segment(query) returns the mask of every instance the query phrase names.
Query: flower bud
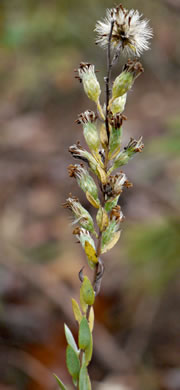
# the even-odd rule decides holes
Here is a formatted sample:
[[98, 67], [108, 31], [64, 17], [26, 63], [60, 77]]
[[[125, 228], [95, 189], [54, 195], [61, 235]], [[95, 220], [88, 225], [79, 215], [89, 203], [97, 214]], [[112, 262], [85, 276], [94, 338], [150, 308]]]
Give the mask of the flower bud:
[[81, 123], [83, 126], [83, 132], [85, 140], [91, 151], [93, 151], [97, 152], [100, 146], [100, 142], [98, 132], [95, 123], [97, 118], [96, 114], [92, 111], [90, 110], [88, 110], [83, 113], [78, 115], [78, 118], [76, 122], [79, 124]]
[[138, 152], [142, 152], [143, 147], [144, 149], [144, 145], [142, 142], [142, 137], [140, 137], [138, 141], [137, 141], [132, 138], [130, 140], [127, 146], [123, 148], [125, 149], [119, 153], [116, 157], [114, 161], [113, 165], [110, 169], [108, 173], [109, 174], [115, 169], [123, 165], [127, 164], [132, 157]]
[[129, 142], [127, 146], [125, 147], [124, 148], [124, 149], [130, 158], [131, 157], [136, 153], [139, 152], [142, 152], [143, 147], [144, 149], [144, 144], [142, 142], [142, 137], [140, 137], [138, 141], [137, 141], [131, 137]]
[[111, 101], [110, 105], [110, 109], [113, 114], [122, 113], [124, 111], [126, 103], [127, 97], [127, 93], [125, 93], [125, 94], [121, 96], [116, 98], [112, 101]]
[[79, 142], [78, 143], [73, 145], [69, 147], [69, 152], [74, 156], [72, 157], [77, 158], [87, 163], [90, 167], [92, 171], [96, 174], [97, 174], [97, 166], [98, 164], [95, 158], [87, 151], [81, 146]]
[[110, 138], [109, 153], [109, 158], [113, 158], [115, 157], [114, 153], [117, 154], [120, 150], [121, 140], [122, 132], [122, 128], [123, 120], [124, 120], [128, 119], [123, 115], [119, 114], [116, 114], [110, 118], [109, 122], [111, 126]]
[[89, 231], [88, 231], [84, 228], [75, 228], [73, 232], [73, 233], [81, 244], [83, 248], [85, 248], [85, 244], [87, 240], [93, 248], [96, 249], [95, 246], [95, 245], [94, 241], [90, 235]]
[[80, 81], [82, 81], [85, 93], [86, 93], [88, 97], [96, 103], [98, 103], [99, 97], [101, 93], [100, 85], [97, 79], [95, 74], [94, 65], [88, 64], [90, 63], [85, 63], [81, 62], [80, 64], [80, 68], [78, 69], [79, 77]]
[[124, 217], [122, 212], [120, 206], [115, 206], [111, 211], [110, 216], [110, 220], [109, 224], [106, 229], [102, 234], [102, 240], [101, 249], [101, 253], [104, 253], [111, 249], [117, 242], [120, 236], [120, 232], [121, 233], [119, 230], [121, 222], [125, 221], [124, 220]]
[[101, 253], [104, 253], [111, 249], [117, 242], [120, 236], [120, 231], [118, 231], [120, 224], [118, 220], [118, 222], [115, 220], [111, 220], [108, 226], [104, 232], [102, 233], [101, 248]]
[[127, 179], [126, 175], [122, 172], [120, 172], [113, 176], [111, 175], [109, 176], [108, 181], [105, 187], [104, 188], [105, 195], [105, 199], [108, 199], [105, 204], [105, 209], [108, 213], [110, 211], [117, 205], [119, 197], [124, 187], [128, 188], [132, 186], [132, 182], [131, 184]]
[[76, 219], [74, 220], [73, 224], [78, 223], [85, 229], [91, 232], [94, 232], [94, 225], [93, 220], [89, 213], [88, 212], [80, 203], [78, 199], [78, 198], [70, 196], [63, 205], [66, 208], [70, 209], [73, 213]]
[[113, 84], [112, 93], [112, 101], [117, 98], [125, 94], [132, 86], [135, 80], [143, 71], [143, 69], [141, 63], [136, 60], [130, 61], [132, 60], [128, 60], [128, 61], [124, 68], [122, 73], [116, 78]]
[[88, 171], [84, 168], [83, 164], [79, 165], [80, 164], [74, 165], [71, 164], [68, 168], [69, 176], [77, 179], [78, 184], [83, 191], [87, 194], [87, 192], [88, 192], [93, 200], [94, 200], [95, 204], [100, 205], [100, 202], [98, 198], [98, 190], [95, 183], [93, 179], [90, 175]]

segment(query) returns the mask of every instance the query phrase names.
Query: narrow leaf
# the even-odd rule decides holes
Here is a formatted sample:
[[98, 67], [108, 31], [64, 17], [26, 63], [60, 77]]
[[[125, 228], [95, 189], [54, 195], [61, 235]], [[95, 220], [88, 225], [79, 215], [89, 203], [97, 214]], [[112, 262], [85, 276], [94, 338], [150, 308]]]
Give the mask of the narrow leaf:
[[88, 390], [92, 390], [90, 379], [88, 374]]
[[82, 298], [83, 296], [84, 302], [88, 305], [92, 305], [94, 304], [95, 296], [94, 290], [92, 285], [90, 281], [87, 276], [84, 276], [84, 279], [80, 289], [82, 293]]
[[104, 186], [107, 182], [107, 175], [104, 169], [102, 168], [98, 165], [97, 168], [98, 175], [103, 185], [104, 183]]
[[100, 138], [103, 148], [106, 148], [108, 144], [108, 141], [106, 129], [104, 125], [104, 123], [100, 128]]
[[91, 333], [90, 341], [88, 346], [85, 350], [85, 359], [86, 365], [87, 367], [90, 361], [91, 361], [93, 349], [93, 340], [92, 335]]
[[83, 365], [81, 368], [80, 372], [79, 383], [79, 390], [88, 390], [90, 389], [89, 384], [88, 375], [86, 365]]
[[101, 253], [105, 253], [109, 250], [113, 248], [118, 241], [120, 237], [121, 231], [116, 232], [114, 233], [112, 238], [110, 242], [106, 245], [105, 245], [101, 251]]
[[94, 310], [92, 305], [91, 307], [89, 317], [89, 326], [91, 333], [93, 331], [94, 325]]
[[66, 362], [69, 374], [74, 378], [78, 378], [80, 369], [80, 364], [79, 359], [76, 353], [73, 348], [69, 345], [68, 346], [66, 350]]
[[96, 264], [98, 261], [97, 254], [96, 256], [96, 251], [91, 244], [87, 241], [85, 241], [85, 244], [84, 249], [87, 256], [90, 261]]
[[77, 353], [79, 352], [75, 341], [71, 331], [65, 323], [64, 326], [65, 334], [68, 345], [70, 345], [75, 352]]
[[72, 380], [75, 387], [77, 387], [78, 381], [77, 377], [72, 377]]
[[86, 194], [86, 196], [88, 200], [91, 204], [93, 207], [98, 208], [99, 208], [100, 204], [100, 203], [96, 201], [92, 195], [87, 191]]
[[79, 306], [76, 300], [72, 298], [72, 305], [74, 316], [77, 322], [80, 324], [82, 318], [82, 314], [80, 310]]
[[57, 375], [53, 374], [61, 390], [67, 390], [67, 389], [63, 383], [58, 377]]
[[80, 324], [79, 331], [78, 340], [79, 344], [79, 348], [83, 350], [84, 350], [88, 347], [91, 342], [91, 338], [92, 338], [88, 322], [86, 318], [84, 317], [83, 317]]
[[88, 306], [85, 302], [84, 299], [83, 293], [82, 292], [82, 288], [80, 288], [80, 302], [83, 313], [86, 314]]
[[100, 231], [104, 231], [107, 227], [109, 223], [108, 215], [105, 209], [101, 207], [100, 207], [97, 213], [96, 219], [98, 227], [100, 228]]

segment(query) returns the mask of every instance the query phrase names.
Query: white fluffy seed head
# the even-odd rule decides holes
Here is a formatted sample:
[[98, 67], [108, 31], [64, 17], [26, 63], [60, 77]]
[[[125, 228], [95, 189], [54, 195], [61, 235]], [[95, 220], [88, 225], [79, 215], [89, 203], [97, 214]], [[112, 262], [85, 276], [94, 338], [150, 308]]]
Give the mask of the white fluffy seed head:
[[151, 39], [153, 34], [152, 30], [149, 26], [149, 21], [145, 19], [142, 19], [142, 15], [138, 11], [133, 9], [129, 11], [121, 6], [111, 9], [107, 9], [106, 18], [102, 21], [98, 21], [96, 25], [95, 31], [97, 32], [97, 38], [96, 43], [101, 45], [104, 48], [106, 48], [108, 44], [108, 39], [111, 28], [112, 21], [114, 21], [111, 44], [114, 49], [120, 49], [129, 55], [130, 54], [140, 56], [144, 50], [149, 50], [149, 39]]

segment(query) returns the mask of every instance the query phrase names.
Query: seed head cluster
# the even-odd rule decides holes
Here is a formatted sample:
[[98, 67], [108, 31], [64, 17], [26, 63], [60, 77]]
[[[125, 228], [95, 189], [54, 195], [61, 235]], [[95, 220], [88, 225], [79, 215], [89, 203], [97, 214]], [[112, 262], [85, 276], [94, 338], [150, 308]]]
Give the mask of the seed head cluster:
[[112, 47], [115, 49], [120, 49], [129, 55], [133, 54], [139, 57], [143, 51], [149, 49], [149, 41], [152, 37], [152, 30], [149, 26], [149, 21], [145, 19], [142, 19], [142, 15], [136, 10], [131, 9], [130, 11], [126, 10], [121, 4], [115, 8], [107, 9], [106, 16], [103, 21], [98, 21], [96, 25], [95, 30], [97, 34], [97, 38], [96, 43], [103, 47], [103, 48], [107, 48], [108, 42], [108, 38], [110, 33], [112, 21], [113, 22], [112, 41]]

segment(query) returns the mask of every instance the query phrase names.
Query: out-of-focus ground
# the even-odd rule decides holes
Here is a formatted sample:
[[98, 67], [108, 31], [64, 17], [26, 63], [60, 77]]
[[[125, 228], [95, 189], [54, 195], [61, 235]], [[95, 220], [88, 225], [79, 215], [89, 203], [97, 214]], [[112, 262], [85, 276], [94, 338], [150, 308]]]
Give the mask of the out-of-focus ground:
[[[78, 113], [94, 107], [85, 96], [79, 83], [74, 78], [73, 71], [81, 61], [89, 61], [96, 64], [101, 83], [105, 74], [105, 53], [94, 44], [95, 36], [93, 31], [96, 20], [104, 16], [106, 7], [114, 6], [114, 1], [80, 0], [1, 0], [0, 5], [0, 215], [0, 390], [48, 390], [57, 388], [51, 372], [58, 374], [67, 384], [71, 382], [65, 366], [65, 341], [62, 323], [67, 322], [77, 337], [77, 328], [72, 315], [70, 297], [78, 296], [79, 282], [77, 275], [85, 260], [81, 249], [71, 234], [70, 215], [60, 206], [69, 193], [79, 196], [85, 206], [90, 207], [73, 180], [68, 178], [66, 166], [73, 162], [67, 147], [79, 139], [84, 144], [81, 127], [74, 123]], [[120, 241], [116, 247], [105, 256], [105, 272], [102, 288], [95, 305], [96, 322], [94, 334], [94, 356], [89, 370], [96, 390], [180, 390], [180, 384], [180, 217], [179, 201], [180, 189], [180, 4], [178, 0], [124, 1], [123, 6], [138, 8], [149, 20], [155, 32], [151, 50], [141, 58], [146, 72], [137, 81], [129, 95], [125, 113], [129, 117], [124, 129], [123, 144], [127, 142], [130, 136], [138, 137], [142, 134], [146, 149], [123, 169], [134, 186], [123, 193], [120, 204], [126, 217]], [[123, 59], [114, 71], [114, 75], [121, 71]]]

